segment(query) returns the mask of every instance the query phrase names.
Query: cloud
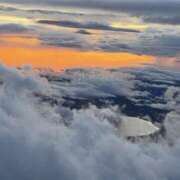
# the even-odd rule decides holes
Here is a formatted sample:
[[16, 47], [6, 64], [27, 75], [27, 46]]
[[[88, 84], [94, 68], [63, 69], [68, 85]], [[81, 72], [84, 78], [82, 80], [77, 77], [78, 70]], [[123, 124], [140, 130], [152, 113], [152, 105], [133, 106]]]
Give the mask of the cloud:
[[42, 0], [37, 3], [35, 0], [3, 0], [2, 2], [16, 3], [31, 4], [38, 4], [43, 6], [43, 4], [53, 5], [58, 6], [64, 5], [72, 7], [74, 6], [77, 7], [81, 7], [98, 9], [102, 9], [120, 12], [124, 12], [132, 14], [134, 16], [143, 16], [148, 15], [158, 14], [162, 15], [163, 14], [167, 16], [170, 14], [174, 14], [175, 15], [179, 14], [180, 2], [179, 0], [161, 0], [155, 1], [157, 0], [139, 0], [133, 1], [135, 0], [130, 0], [124, 1], [126, 0], [114, 0], [110, 1], [104, 0], [90, 0], [92, 1], [84, 0]]
[[[56, 46], [77, 48], [83, 50], [99, 50], [109, 52], [128, 52], [137, 54], [141, 54], [157, 56], [168, 57], [175, 57], [179, 55], [180, 46], [179, 43], [179, 30], [177, 29], [175, 30], [171, 28], [159, 29], [155, 29], [151, 27], [139, 33], [133, 33], [133, 38], [128, 38], [131, 32], [125, 31], [128, 34], [125, 36], [122, 34], [125, 32], [110, 30], [104, 30], [107, 29], [103, 26], [97, 28], [96, 23], [88, 24], [90, 23], [80, 23], [76, 24], [76, 21], [71, 24], [71, 21], [63, 21], [63, 24], [59, 23], [63, 26], [66, 26], [75, 28], [79, 28], [81, 29], [74, 32], [70, 28], [66, 31], [62, 30], [58, 31], [52, 31], [51, 29], [46, 33], [41, 33], [40, 31], [39, 39], [45, 44]], [[93, 28], [100, 29], [104, 29], [101, 38], [97, 39], [100, 35], [95, 33], [91, 32], [91, 34], [87, 33], [87, 31]], [[90, 41], [88, 36], [84, 36], [84, 33], [92, 36]]]
[[[150, 32], [145, 32], [140, 38], [138, 43], [136, 44], [134, 44], [134, 49], [138, 51], [138, 48], [140, 52], [147, 54], [157, 55], [164, 56], [175, 56], [179, 54], [179, 50], [180, 45], [179, 41], [180, 37], [179, 37], [178, 33], [169, 32], [169, 34], [163, 33], [159, 33], [155, 34], [154, 32], [153, 36], [149, 35], [152, 33]], [[148, 39], [149, 38], [151, 39]]]
[[143, 17], [144, 22], [152, 23], [163, 24], [178, 25], [180, 24], [180, 16], [164, 16], [166, 17], [162, 16], [150, 16], [148, 17]]
[[[98, 3], [113, 4], [111, 5], [117, 4], [115, 5], [120, 4], [142, 4], [149, 3], [156, 4], [160, 4], [164, 2], [165, 4], [170, 2], [177, 3], [180, 1], [178, 0], [171, 0], [173, 1], [167, 0], [158, 0], [160, 1], [152, 0], [138, 0], [135, 2], [132, 0], [126, 0], [128, 1], [122, 0], [112, 0], [111, 3], [107, 0], [90, 0], [92, 1], [84, 0], [42, 0], [38, 3], [51, 3], [49, 4], [58, 3], [67, 3], [67, 4], [69, 3], [74, 4], [72, 3], [81, 4], [93, 4], [97, 3], [98, 5]], [[2, 0], [5, 2], [9, 2], [7, 1], [14, 2], [19, 2], [32, 3], [37, 1], [34, 0]]]
[[83, 29], [79, 30], [75, 33], [81, 34], [88, 35], [92, 34], [91, 33]]
[[[173, 1], [167, 0], [157, 0], [159, 1], [151, 0], [135, 0], [137, 1], [129, 0], [128, 1], [122, 0], [114, 0], [110, 2], [106, 0], [94, 0], [90, 1], [86, 0], [66, 0], [68, 1], [62, 0], [42, 0], [37, 3], [35, 0], [3, 0], [3, 2], [26, 4], [34, 4], [38, 5], [38, 8], [33, 9], [27, 9], [24, 11], [31, 13], [49, 14], [72, 14], [81, 15], [84, 13], [80, 13], [62, 12], [57, 10], [47, 9], [43, 9], [43, 5], [46, 4], [50, 5], [59, 6], [64, 5], [73, 7], [73, 6], [77, 7], [81, 7], [99, 9], [109, 10], [119, 12], [124, 12], [129, 14], [133, 16], [141, 17], [143, 19], [147, 22], [155, 23], [168, 24], [179, 24], [178, 18], [180, 15], [179, 11], [180, 5], [180, 1], [178, 0], [171, 0]], [[15, 11], [19, 9], [17, 7], [11, 7], [1, 6], [3, 10], [10, 11]], [[23, 10], [22, 7], [20, 9]]]
[[58, 26], [74, 28], [87, 29], [98, 30], [109, 31], [126, 32], [132, 32], [137, 33], [141, 31], [139, 31], [134, 29], [122, 28], [115, 28], [105, 24], [95, 23], [97, 22], [82, 23], [74, 21], [61, 21], [45, 20], [39, 20], [38, 23], [45, 24], [53, 25]]
[[134, 40], [123, 40], [121, 36], [120, 37], [116, 36], [108, 37], [101, 38], [99, 42], [96, 45], [97, 49], [100, 49], [105, 51], [114, 52], [129, 52], [137, 54], [143, 54], [156, 56], [169, 57], [177, 57], [179, 54], [180, 47], [179, 40], [179, 30], [178, 32], [174, 32], [169, 29], [168, 29], [163, 32], [150, 28], [140, 33], [135, 37], [138, 37]]
[[[128, 7], [127, 3], [118, 2], [124, 7], [126, 3], [127, 8], [128, 9], [121, 10], [117, 13], [102, 11], [94, 11], [92, 10], [90, 14], [85, 11], [79, 13], [65, 12], [62, 10], [53, 10], [47, 6], [40, 5], [37, 7], [29, 6], [29, 9], [23, 9], [23, 6], [17, 6], [16, 11], [12, 11], [7, 8], [3, 13], [7, 13], [13, 15], [23, 16], [34, 19], [43, 19], [38, 22], [34, 22], [34, 24], [29, 26], [18, 24], [8, 24], [0, 26], [0, 32], [5, 33], [5, 32], [14, 33], [23, 33], [29, 30], [35, 32], [43, 44], [61, 47], [65, 47], [76, 48], [82, 50], [96, 50], [114, 52], [129, 52], [137, 54], [142, 54], [166, 57], [174, 57], [179, 55], [179, 29], [173, 27], [174, 24], [178, 25], [179, 10], [175, 3], [169, 3], [170, 10], [167, 8], [163, 8], [164, 4], [160, 1], [151, 7], [151, 5], [147, 5], [140, 1], [138, 2], [131, 2]], [[142, 21], [150, 23], [145, 29], [140, 30], [129, 28], [116, 28], [112, 26], [113, 22], [118, 25], [118, 22], [126, 25], [126, 22], [132, 22], [132, 27], [134, 24], [134, 15], [139, 19], [137, 24], [141, 26]], [[48, 24], [56, 26], [65, 27], [67, 28], [51, 28]], [[153, 8], [160, 8], [162, 3], [162, 9], [154, 11]], [[84, 35], [88, 34], [91, 33], [91, 40], [89, 37]], [[164, 26], [156, 26], [155, 23], [162, 24]], [[120, 12], [129, 13], [125, 15]], [[99, 32], [91, 30], [100, 30]], [[144, 4], [147, 8], [143, 8]], [[72, 32], [72, 28], [74, 28], [74, 32]], [[13, 4], [8, 6], [13, 7]], [[166, 26], [167, 23], [171, 26]], [[123, 35], [125, 31], [126, 36]], [[103, 2], [102, 0], [97, 2]], [[42, 20], [44, 19], [50, 19], [48, 20]], [[168, 7], [168, 3], [166, 3]]]
[[133, 76], [125, 73], [119, 72], [115, 72], [113, 73], [106, 71], [95, 69], [93, 70], [89, 69], [90, 70], [86, 69], [87, 70], [83, 70], [77, 71], [79, 70], [66, 71], [62, 77], [66, 79], [70, 79], [70, 81], [69, 85], [59, 87], [59, 90], [65, 91], [67, 93], [66, 96], [71, 97], [75, 97], [75, 98], [79, 97], [84, 98], [103, 97], [108, 97], [121, 96], [125, 96], [129, 97], [135, 93], [137, 92], [133, 90], [134, 85], [133, 81], [128, 82], [128, 79], [133, 79]]
[[[160, 71], [156, 68], [146, 68], [148, 69], [119, 70], [85, 69], [81, 69], [67, 70], [62, 74], [60, 76], [56, 76], [51, 79], [51, 76], [48, 77], [49, 81], [57, 87], [58, 91], [56, 95], [62, 94], [64, 101], [63, 106], [74, 109], [88, 108], [89, 104], [93, 104], [100, 108], [105, 107], [110, 105], [114, 105], [118, 106], [123, 113], [129, 116], [141, 117], [146, 119], [148, 117], [154, 122], [158, 122], [162, 123], [164, 121], [165, 117], [170, 111], [174, 111], [178, 112], [179, 107], [178, 102], [178, 90], [179, 82], [178, 80], [180, 76], [179, 73], [174, 73], [167, 71]], [[173, 98], [167, 98], [168, 94], [172, 94]], [[176, 91], [171, 91], [171, 86], [174, 87]]]
[[19, 24], [14, 24], [10, 23], [12, 24], [1, 24], [0, 27], [0, 33], [23, 33], [28, 31], [28, 28], [25, 27]]
[[39, 39], [41, 40], [43, 44], [55, 46], [66, 47], [73, 48], [84, 49], [88, 49], [90, 48], [88, 44], [86, 46], [85, 44], [85, 40], [80, 35], [80, 34], [68, 32], [60, 32], [62, 33], [56, 32], [47, 32], [49, 33], [44, 33], [39, 35]]
[[[162, 143], [131, 143], [117, 136], [116, 132], [116, 128], [109, 123], [109, 119], [117, 119], [122, 115], [116, 108], [111, 106], [102, 108], [91, 106], [86, 109], [76, 110], [66, 109], [66, 116], [65, 110], [61, 105], [54, 107], [46, 103], [41, 102], [33, 96], [34, 92], [43, 90], [47, 88], [37, 88], [46, 85], [50, 90], [54, 86], [44, 79], [26, 69], [18, 70], [0, 66], [1, 81], [3, 82], [0, 86], [0, 112], [1, 116], [0, 121], [0, 178], [5, 180], [18, 179], [32, 179], [36, 180], [41, 179], [47, 180], [51, 179], [78, 180], [97, 180], [112, 179], [117, 180], [121, 179], [142, 180], [146, 179], [149, 180], [153, 179], [156, 180], [163, 179], [174, 180], [179, 179], [180, 175], [179, 168], [180, 153], [179, 129], [169, 121], [166, 125], [169, 132], [176, 140], [173, 145], [169, 146], [166, 142]], [[171, 121], [178, 123], [179, 114], [169, 116]], [[71, 118], [71, 123], [65, 127], [63, 117]], [[147, 72], [144, 69], [145, 77], [149, 72], [155, 77], [156, 72], [152, 70]], [[51, 97], [53, 92], [46, 91], [42, 92]], [[169, 75], [163, 75], [163, 72], [157, 72], [163, 78]], [[142, 70], [136, 70], [137, 73], [144, 74]], [[21, 87], [21, 96], [17, 96], [18, 92]]]

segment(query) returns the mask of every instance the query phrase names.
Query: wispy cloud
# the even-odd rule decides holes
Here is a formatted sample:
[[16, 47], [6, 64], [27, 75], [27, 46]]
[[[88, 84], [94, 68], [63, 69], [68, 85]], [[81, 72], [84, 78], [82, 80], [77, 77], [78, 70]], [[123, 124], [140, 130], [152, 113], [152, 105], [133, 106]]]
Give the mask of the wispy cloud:
[[0, 27], [0, 33], [23, 33], [28, 32], [29, 29], [22, 25], [18, 24], [14, 24], [10, 23], [12, 24], [1, 24]]
[[171, 16], [170, 14], [170, 16], [166, 15], [167, 16], [161, 16], [157, 15], [155, 16], [151, 15], [153, 16], [147, 16], [143, 17], [144, 22], [152, 23], [163, 24], [176, 25], [180, 25], [180, 15], [176, 16], [176, 15]]

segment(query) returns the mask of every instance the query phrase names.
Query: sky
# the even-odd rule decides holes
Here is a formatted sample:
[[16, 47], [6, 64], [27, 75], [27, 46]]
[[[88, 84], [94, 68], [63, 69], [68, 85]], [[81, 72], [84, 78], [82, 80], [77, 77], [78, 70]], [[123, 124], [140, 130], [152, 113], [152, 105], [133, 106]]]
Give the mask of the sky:
[[[48, 180], [53, 179], [74, 180], [180, 180], [180, 72], [180, 0], [62, 0], [0, 0], [0, 7], [0, 180]], [[158, 129], [162, 129], [152, 139], [148, 136], [139, 138], [133, 143], [125, 137], [121, 136], [121, 130], [122, 120], [132, 120], [135, 118], [151, 124]]]
[[[47, 0], [42, 0], [38, 2], [31, 0], [24, 1], [18, 0], [5, 0], [0, 3], [0, 32], [1, 36], [0, 41], [0, 55], [1, 61], [7, 64], [15, 65], [29, 64], [41, 68], [45, 68], [62, 69], [70, 67], [123, 67], [140, 66], [146, 63], [150, 65], [154, 63], [159, 66], [163, 66], [162, 59], [165, 58], [165, 65], [172, 67], [179, 68], [179, 63], [180, 39], [179, 35], [180, 31], [180, 14], [179, 10], [180, 4], [180, 0], [173, 0], [173, 4], [168, 1], [148, 1], [150, 0], [124, 1], [114, 0], [110, 2], [105, 0], [89, 1], [73, 0], [75, 1]], [[75, 57], [76, 61], [72, 60], [71, 56]], [[18, 61], [16, 57], [20, 57]], [[45, 57], [49, 57], [50, 61]], [[90, 57], [93, 56], [94, 60]]]

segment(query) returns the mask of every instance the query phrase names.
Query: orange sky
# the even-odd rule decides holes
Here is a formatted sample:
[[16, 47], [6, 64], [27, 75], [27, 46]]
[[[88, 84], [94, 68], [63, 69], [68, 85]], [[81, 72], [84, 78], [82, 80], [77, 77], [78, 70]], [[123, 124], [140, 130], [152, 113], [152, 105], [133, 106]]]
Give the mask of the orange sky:
[[0, 45], [0, 56], [1, 62], [11, 66], [19, 66], [27, 64], [31, 64], [33, 67], [40, 68], [50, 68], [54, 70], [58, 70], [68, 68], [89, 67], [87, 68], [96, 67], [108, 68], [123, 67], [132, 67], [137, 66], [140, 64], [154, 63], [154, 58], [150, 56], [130, 54], [131, 53], [116, 53], [91, 51], [86, 52], [78, 50], [53, 47], [42, 46], [38, 40], [34, 38], [23, 37], [9, 36], [5, 36], [0, 38], [1, 42]]

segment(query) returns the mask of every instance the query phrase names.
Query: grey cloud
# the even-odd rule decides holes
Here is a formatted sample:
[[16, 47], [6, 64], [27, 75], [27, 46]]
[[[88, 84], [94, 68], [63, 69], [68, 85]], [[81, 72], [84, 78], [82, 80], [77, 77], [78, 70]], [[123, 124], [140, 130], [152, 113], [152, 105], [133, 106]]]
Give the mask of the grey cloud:
[[82, 30], [79, 30], [75, 33], [81, 34], [88, 35], [92, 34], [91, 33], [85, 30], [81, 29]]
[[82, 23], [74, 21], [61, 21], [45, 20], [39, 20], [38, 23], [45, 24], [53, 25], [58, 26], [68, 27], [73, 28], [88, 29], [99, 30], [109, 31], [126, 32], [132, 32], [137, 33], [141, 31], [139, 31], [134, 29], [122, 28], [115, 28], [105, 24], [95, 23], [97, 22]]
[[[84, 0], [67, 0], [69, 1], [61, 0], [43, 0], [38, 2], [40, 3], [38, 4], [48, 3], [46, 4], [55, 5], [62, 5], [82, 7], [100, 9], [106, 9], [119, 12], [125, 12], [138, 16], [157, 14], [175, 14], [173, 15], [179, 14], [180, 2], [179, 0], [171, 0], [173, 1], [168, 0], [162, 1], [164, 0], [157, 0], [159, 1], [151, 0], [139, 0], [135, 1], [131, 0], [126, 1], [124, 0], [115, 0], [111, 1], [103, 0], [90, 0], [92, 1]], [[28, 1], [20, 0], [14, 0], [14, 2], [27, 3], [38, 3], [34, 0], [26, 0]], [[13, 0], [9, 0], [10, 2]]]
[[12, 5], [14, 4], [11, 4], [7, 5], [0, 5], [0, 11], [8, 13], [15, 13], [22, 12], [26, 14], [27, 13], [31, 13], [32, 16], [32, 13], [35, 14], [37, 13], [45, 15], [58, 15], [56, 14], [61, 15], [74, 15], [72, 16], [77, 15], [82, 16], [83, 14], [84, 13], [72, 12], [64, 12], [60, 10], [53, 10], [47, 9], [43, 9], [43, 7], [37, 7], [39, 8], [35, 7], [37, 8], [30, 7], [29, 9], [25, 9], [22, 7]]
[[[162, 6], [165, 5], [169, 4], [171, 2], [175, 3], [179, 3], [179, 0], [171, 0], [173, 1], [168, 0], [162, 1], [164, 0], [155, 1], [157, 0], [139, 0], [135, 1], [131, 0], [113, 0], [110, 2], [107, 0], [90, 0], [92, 1], [84, 0], [40, 0], [39, 3], [59, 4], [65, 4], [84, 5], [82, 6], [89, 5], [94, 5], [94, 7], [96, 3], [98, 8], [98, 5], [105, 6], [103, 7], [109, 6], [118, 8], [121, 4], [122, 7], [124, 4], [124, 7], [134, 5], [143, 5], [143, 8], [147, 3], [147, 7], [150, 4], [155, 5], [157, 6], [161, 4]], [[32, 3], [37, 2], [34, 0], [3, 0], [3, 2], [9, 2]], [[172, 6], [172, 4], [169, 5]]]
[[1, 24], [0, 27], [0, 33], [21, 33], [29, 31], [27, 30], [29, 29], [21, 25], [17, 24]]
[[[159, 1], [151, 0], [135, 0], [137, 1], [129, 0], [128, 1], [122, 0], [115, 0], [111, 1], [103, 0], [90, 0], [92, 1], [84, 0], [67, 0], [69, 1], [61, 0], [42, 0], [38, 2], [39, 5], [43, 5], [45, 3], [52, 5], [62, 5], [82, 7], [100, 9], [106, 9], [119, 12], [119, 11], [123, 12], [127, 12], [134, 15], [140, 16], [154, 14], [154, 13], [159, 14], [175, 14], [173, 15], [179, 14], [180, 2], [179, 0], [171, 0], [173, 1], [168, 0], [162, 1], [164, 0], [157, 0]], [[3, 0], [3, 2], [24, 3], [28, 3], [33, 4], [33, 3], [37, 4], [36, 0]]]
[[152, 23], [163, 24], [178, 25], [180, 24], [180, 16], [150, 16], [148, 17], [143, 17], [143, 19], [145, 22]]
[[114, 52], [125, 51], [129, 52], [133, 51], [133, 48], [129, 47], [131, 46], [129, 45], [125, 42], [126, 43], [121, 42], [123, 43], [119, 43], [118, 41], [101, 41], [99, 45], [99, 48], [105, 51]]
[[139, 34], [137, 40], [133, 41], [124, 41], [120, 39], [122, 38], [117, 39], [111, 38], [103, 40], [100, 41], [97, 46], [101, 49], [107, 51], [117, 52], [120, 51], [125, 51], [134, 53], [139, 54], [144, 54], [157, 56], [172, 57], [178, 56], [180, 51], [180, 39], [179, 32], [168, 32], [171, 30], [167, 30], [164, 32], [159, 32], [155, 30], [149, 29], [147, 29], [147, 30]]
[[[59, 12], [58, 19], [68, 19], [66, 20], [55, 21], [51, 20], [41, 20], [39, 25], [32, 27], [39, 32], [40, 40], [45, 44], [57, 46], [78, 48], [85, 50], [96, 50], [111, 51], [116, 52], [125, 51], [134, 53], [139, 54], [146, 54], [162, 56], [177, 56], [179, 53], [179, 31], [177, 27], [176, 33], [172, 34], [171, 31], [175, 31], [173, 27], [166, 30], [166, 26], [160, 29], [166, 31], [157, 33], [158, 29], [153, 29], [152, 31], [152, 27], [139, 33], [139, 31], [126, 28], [114, 28], [107, 24], [106, 23], [106, 18], [101, 15], [97, 17], [97, 22], [89, 22], [89, 18], [88, 15], [83, 16], [79, 17], [80, 14], [75, 14], [83, 21], [81, 22], [74, 20], [72, 20], [72, 16], [75, 17], [74, 13], [67, 14], [63, 12]], [[162, 24], [178, 25], [179, 23], [178, 17], [180, 17], [179, 10], [179, 6], [174, 3], [170, 3], [169, 6], [170, 9], [161, 7], [161, 11], [154, 12], [153, 9], [154, 7], [159, 8], [162, 1], [151, 7], [150, 5], [144, 9], [144, 3], [140, 2], [133, 6], [133, 3], [123, 10], [127, 12], [131, 15], [136, 16], [141, 19], [147, 22]], [[62, 35], [59, 33], [54, 32], [53, 36], [53, 30], [49, 28], [50, 35], [44, 35], [42, 31], [47, 28], [44, 24], [51, 24], [57, 26], [75, 28], [76, 34], [74, 32], [74, 36], [67, 28], [67, 33]], [[19, 33], [27, 31], [28, 27], [16, 24], [8, 24], [4, 25], [0, 25], [0, 32], [12, 32]], [[39, 19], [47, 13], [48, 17], [50, 13], [52, 19], [58, 15], [52, 14], [53, 12], [58, 13], [52, 10], [45, 12], [42, 5], [39, 10], [26, 10], [29, 12], [27, 16], [33, 16]], [[98, 41], [94, 41], [93, 44], [89, 41], [87, 37], [83, 36], [85, 34], [89, 34], [88, 30], [103, 30], [104, 32], [103, 36]], [[135, 38], [129, 41], [125, 39], [124, 41], [121, 34], [124, 32], [129, 33], [134, 32]], [[136, 7], [139, 8], [141, 7], [141, 11], [137, 10], [136, 12]], [[21, 15], [25, 14], [26, 9], [23, 13], [17, 12]], [[124, 7], [126, 3], [121, 3], [123, 8]], [[32, 14], [32, 12], [38, 12], [38, 14]], [[168, 6], [168, 2], [164, 4]], [[129, 7], [132, 5], [132, 8]], [[128, 33], [126, 36], [128, 37]]]
[[138, 44], [134, 46], [137, 51], [139, 47], [140, 52], [147, 54], [157, 55], [166, 56], [175, 56], [179, 54], [180, 48], [180, 42], [179, 44], [180, 36], [177, 34], [159, 34], [154, 36], [150, 39], [149, 39], [145, 37], [140, 38], [139, 45]]
[[86, 49], [91, 48], [87, 45], [85, 45], [85, 40], [79, 35], [78, 37], [78, 34], [72, 33], [71, 32], [63, 33], [64, 32], [59, 33], [55, 32], [57, 33], [52, 32], [54, 33], [48, 33], [40, 34], [39, 38], [42, 42], [43, 44], [55, 46], [64, 47], [75, 48], [82, 49]]
[[178, 32], [168, 34], [167, 35], [168, 31], [164, 33], [156, 31], [151, 32], [151, 30], [150, 29], [142, 33], [139, 33], [139, 36], [134, 40], [126, 40], [121, 39], [121, 36], [114, 38], [115, 34], [113, 34], [109, 36], [104, 36], [98, 41], [93, 44], [89, 43], [88, 36], [84, 36], [84, 33], [90, 35], [93, 40], [93, 34], [87, 33], [87, 31], [82, 30], [75, 33], [70, 32], [62, 33], [64, 32], [58, 33], [60, 32], [48, 33], [40, 34], [39, 38], [42, 42], [42, 43], [55, 46], [77, 48], [83, 50], [100, 50], [110, 52], [129, 52], [137, 54], [142, 54], [158, 56], [167, 57], [174, 57], [178, 55], [179, 55], [180, 47], [179, 41], [180, 43]]

